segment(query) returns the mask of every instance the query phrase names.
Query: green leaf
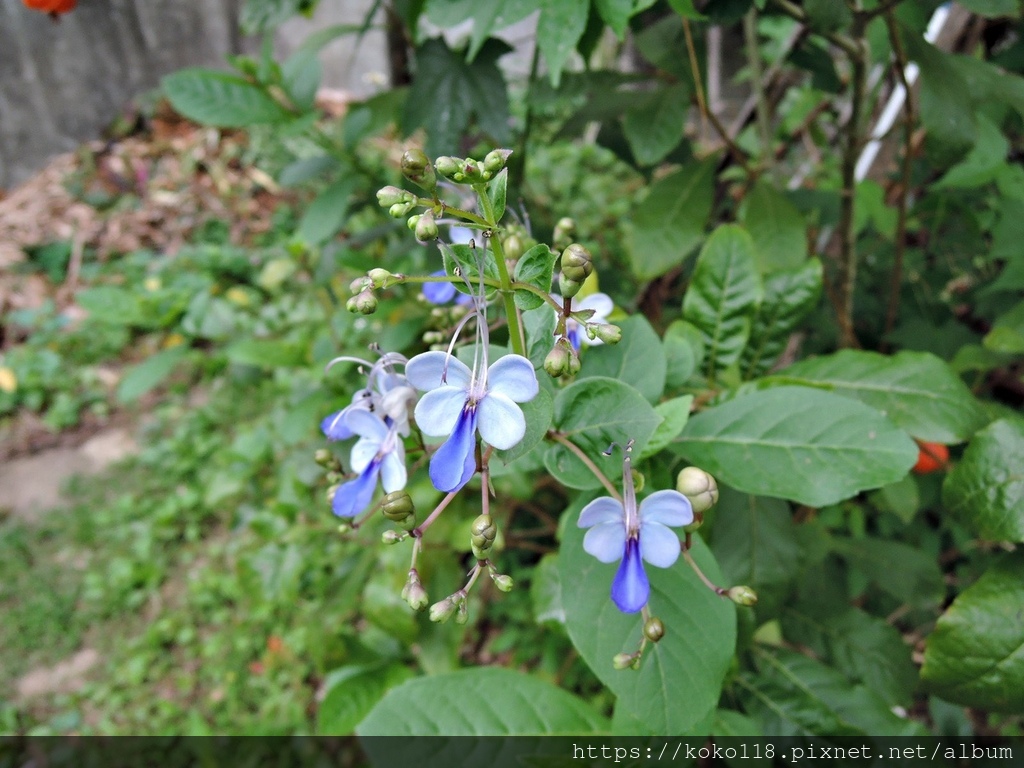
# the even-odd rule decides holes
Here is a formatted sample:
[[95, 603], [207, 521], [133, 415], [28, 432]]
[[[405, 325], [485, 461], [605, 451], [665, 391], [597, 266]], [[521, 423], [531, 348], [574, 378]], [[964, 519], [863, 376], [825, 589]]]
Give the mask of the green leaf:
[[832, 0], [805, 0], [804, 9], [809, 21], [811, 28], [817, 32], [828, 33], [839, 31], [850, 25], [853, 20], [853, 15], [846, 3]]
[[471, 118], [475, 117], [481, 129], [499, 143], [504, 143], [508, 137], [509, 106], [505, 81], [497, 63], [498, 58], [511, 50], [505, 43], [495, 39], [488, 39], [472, 63], [467, 63], [462, 56], [448, 49], [442, 39], [436, 38], [427, 41], [416, 50], [417, 73], [406, 99], [402, 125], [407, 134], [419, 127], [425, 127], [427, 136], [426, 152], [430, 157], [458, 152], [462, 136], [469, 127]]
[[[733, 655], [736, 633], [735, 607], [707, 588], [681, 557], [670, 569], [646, 567], [651, 586], [650, 613], [662, 619], [667, 633], [661, 641], [648, 647], [638, 671], [613, 669], [612, 661], [615, 654], [634, 651], [640, 638], [642, 619], [639, 614], [622, 614], [610, 600], [610, 587], [618, 565], [601, 563], [583, 551], [584, 530], [577, 528], [576, 519], [567, 520], [558, 561], [561, 584], [573, 584], [572, 599], [564, 603], [570, 639], [593, 672], [616, 695], [616, 720], [622, 710], [650, 734], [687, 735], [717, 706], [723, 680]], [[720, 575], [713, 558], [699, 537], [694, 537], [693, 555], [707, 577], [720, 584]]]
[[652, 166], [663, 160], [682, 140], [689, 103], [690, 88], [681, 82], [672, 85], [664, 86], [649, 94], [647, 100], [638, 107], [627, 111], [623, 120], [624, 133], [635, 158], [639, 166]]
[[337, 159], [329, 155], [323, 154], [297, 160], [284, 167], [278, 176], [278, 183], [287, 187], [295, 186], [332, 171], [338, 167]]
[[1020, 579], [1024, 568], [1024, 550], [999, 558], [976, 583], [961, 593], [941, 617], [927, 641], [921, 675], [926, 687], [941, 698], [966, 706], [989, 710], [1018, 713], [1024, 708], [1024, 609], [1024, 582]]
[[691, 378], [704, 361], [705, 347], [703, 336], [698, 328], [684, 321], [676, 320], [671, 323], [665, 332], [663, 342], [667, 362], [666, 375], [666, 385], [670, 387], [682, 386]]
[[785, 349], [791, 335], [798, 325], [819, 303], [823, 284], [823, 270], [821, 262], [815, 257], [793, 270], [776, 272], [766, 277], [764, 283], [764, 297], [752, 322], [750, 338], [741, 358], [741, 367], [746, 379], [762, 374], [773, 366]]
[[726, 486], [720, 486], [720, 495], [712, 533], [711, 546], [728, 584], [745, 584], [759, 591], [766, 587], [787, 583], [797, 575], [800, 565], [800, 548], [796, 539], [796, 529], [792, 521], [789, 505], [782, 500], [739, 493]]
[[970, 527], [972, 533], [986, 540], [1024, 542], [1024, 421], [1002, 419], [994, 422], [974, 436], [963, 455], [943, 484], [942, 495], [944, 505]]
[[693, 163], [676, 172], [662, 178], [652, 184], [648, 194], [633, 213], [632, 226], [627, 235], [627, 246], [634, 274], [641, 279], [651, 279], [681, 265], [683, 261], [699, 244], [713, 203], [713, 183], [716, 163], [712, 158], [699, 164]]
[[918, 439], [948, 444], [965, 441], [986, 421], [981, 407], [963, 382], [942, 359], [925, 352], [904, 351], [891, 356], [859, 350], [843, 350], [830, 355], [807, 359], [791, 366], [763, 381], [768, 385], [775, 384], [822, 387], [838, 395], [858, 400], [874, 408]]
[[544, 56], [552, 85], [558, 87], [565, 63], [581, 38], [586, 27], [590, 4], [588, 0], [561, 0], [557, 2], [544, 2], [536, 33], [537, 47]]
[[902, 542], [876, 538], [843, 538], [837, 537], [832, 540], [833, 548], [852, 565], [857, 568], [883, 591], [900, 601], [922, 609], [932, 608], [940, 604], [945, 594], [944, 580], [935, 558], [916, 548]]
[[822, 391], [801, 387], [782, 387], [749, 393], [692, 416], [673, 449], [690, 461], [713, 474], [720, 482], [743, 492], [789, 499], [815, 507], [835, 503], [865, 490], [886, 485], [903, 477], [917, 461], [918, 447], [907, 435], [869, 406]]
[[[584, 701], [550, 684], [530, 675], [499, 667], [478, 667], [424, 678], [414, 678], [389, 691], [355, 730], [361, 736], [519, 736], [593, 733], [607, 729], [608, 723]], [[372, 758], [375, 749], [387, 749], [387, 739], [363, 743]], [[395, 765], [403, 763], [373, 761], [376, 765]]]
[[274, 100], [263, 88], [238, 76], [223, 72], [200, 68], [188, 68], [165, 76], [161, 82], [162, 89], [176, 111], [196, 122], [221, 127], [246, 127], [259, 124], [273, 124], [286, 122], [292, 118], [291, 114]]
[[703, 20], [708, 18], [695, 9], [693, 0], [668, 0], [670, 7], [674, 10], [681, 16], [686, 19], [693, 20]]
[[924, 729], [911, 720], [904, 720], [893, 714], [884, 700], [864, 686], [853, 686], [842, 674], [810, 658], [791, 651], [780, 649], [772, 653], [759, 649], [757, 653], [758, 672], [745, 671], [741, 674], [740, 685], [746, 710], [760, 719], [766, 736], [826, 736], [830, 737], [864, 735], [878, 736], [925, 735]]
[[544, 361], [554, 344], [554, 332], [556, 324], [555, 312], [550, 308], [539, 307], [541, 308], [523, 313], [523, 323], [527, 341], [527, 356], [538, 370], [542, 369]]
[[106, 323], [129, 326], [144, 323], [144, 317], [139, 299], [128, 289], [102, 285], [78, 291], [75, 295], [75, 301], [77, 305], [88, 312], [91, 317]]
[[655, 406], [655, 411], [662, 420], [639, 456], [641, 460], [654, 455], [662, 450], [678, 437], [689, 418], [690, 409], [694, 398], [694, 395], [686, 395], [666, 401]]
[[562, 588], [558, 566], [558, 553], [544, 555], [536, 566], [531, 578], [530, 591], [534, 620], [541, 625], [548, 624], [565, 625], [566, 617], [562, 593]]
[[478, 293], [477, 283], [480, 272], [480, 260], [483, 260], [484, 277], [498, 279], [498, 273], [493, 251], [462, 244], [456, 244], [442, 248], [442, 258], [446, 273], [450, 276], [457, 278], [450, 283], [460, 292], [474, 295]]
[[781, 270], [796, 270], [802, 267], [807, 259], [807, 235], [804, 220], [798, 209], [784, 195], [762, 180], [754, 188], [745, 200], [740, 221], [753, 239], [755, 260], [761, 274], [768, 274]]
[[913, 34], [905, 35], [908, 53], [920, 66], [920, 101], [921, 119], [930, 136], [957, 152], [963, 152], [973, 145], [977, 131], [971, 99], [971, 90], [952, 56], [941, 51]]
[[322, 686], [326, 692], [317, 710], [317, 735], [351, 735], [355, 728], [389, 690], [414, 676], [412, 671], [403, 665], [390, 663], [343, 667], [328, 674]]
[[[550, 293], [554, 266], [556, 255], [544, 244], [538, 244], [526, 252], [516, 263], [514, 275], [514, 280], [532, 285], [546, 293]], [[519, 289], [514, 294], [515, 303], [521, 310], [529, 310], [536, 309], [547, 304], [544, 299], [530, 291]]]
[[180, 345], [160, 352], [129, 369], [119, 383], [116, 395], [118, 402], [127, 403], [134, 401], [157, 386], [169, 376], [190, 351], [186, 345]]
[[248, 35], [254, 35], [275, 27], [287, 20], [309, 10], [316, 5], [316, 0], [256, 0], [245, 0], [241, 10], [240, 19], [240, 24], [244, 33]]
[[[636, 439], [636, 451], [640, 453], [660, 422], [660, 418], [644, 397], [636, 389], [614, 379], [596, 377], [578, 381], [559, 392], [555, 399], [553, 426], [578, 447], [608, 475], [618, 476], [615, 466], [603, 459], [602, 453], [614, 442], [623, 445], [631, 439]], [[579, 458], [564, 446], [556, 443], [549, 447], [544, 458], [546, 468], [559, 482], [572, 488], [585, 489], [600, 487], [600, 482]]]
[[316, 93], [320, 85], [322, 76], [322, 68], [316, 53], [312, 51], [300, 50], [288, 58], [282, 65], [282, 85], [295, 107], [301, 111], [313, 110]]
[[540, 7], [540, 0], [426, 0], [424, 14], [432, 23], [441, 28], [457, 27], [468, 19], [473, 19], [473, 27], [466, 59], [472, 62], [485, 41], [496, 32], [526, 17]]
[[1019, 18], [1021, 11], [1019, 0], [961, 0], [960, 5], [969, 10], [982, 16], [993, 18], [1004, 17], [1010, 17]]
[[1009, 148], [1009, 143], [997, 126], [983, 116], [978, 116], [978, 135], [975, 143], [964, 159], [949, 170], [932, 188], [937, 189], [968, 189], [984, 186], [995, 179], [1000, 169], [1004, 166]]
[[683, 300], [683, 319], [694, 325], [702, 332], [707, 349], [707, 367], [709, 378], [713, 379], [717, 373], [737, 362], [749, 338], [751, 322], [763, 295], [763, 288], [755, 263], [753, 243], [750, 236], [741, 228], [735, 225], [723, 225], [718, 228], [706, 242], [698, 258], [691, 281]]
[[1021, 301], [996, 319], [992, 329], [983, 339], [983, 346], [993, 352], [1009, 354], [1024, 354], [1024, 301]]
[[595, 0], [595, 6], [600, 17], [615, 33], [617, 37], [622, 38], [627, 28], [629, 19], [634, 14], [634, 0]]
[[[585, 353], [581, 372], [578, 377], [580, 381], [595, 377], [606, 377], [616, 379], [630, 384], [651, 402], [656, 401], [661, 395], [664, 388], [667, 363], [661, 341], [647, 320], [640, 314], [619, 323], [623, 337], [617, 344], [589, 347]], [[642, 371], [642, 376], [636, 375]]]
[[304, 365], [307, 361], [304, 347], [296, 343], [284, 341], [248, 338], [234, 343], [226, 348], [225, 353], [230, 361], [237, 364], [266, 368], [293, 367]]
[[329, 186], [320, 193], [307, 208], [298, 225], [297, 234], [308, 246], [319, 246], [335, 235], [341, 228], [345, 221], [350, 200], [357, 182], [355, 178], [345, 177]]
[[525, 416], [527, 429], [523, 439], [519, 443], [507, 450], [495, 450], [496, 455], [507, 464], [528, 453], [542, 440], [550, 427], [553, 409], [553, 403], [552, 396], [545, 387], [541, 386], [536, 396], [531, 400], [519, 405]]
[[783, 608], [782, 623], [786, 639], [813, 650], [815, 654], [837, 668], [853, 681], [862, 683], [876, 693], [890, 706], [907, 706], [911, 704], [918, 677], [916, 669], [911, 659], [911, 649], [904, 643], [900, 632], [882, 619], [855, 608], [844, 605], [837, 606], [837, 610], [821, 611], [819, 604], [789, 603]]
[[487, 195], [494, 210], [494, 220], [499, 223], [504, 214], [506, 207], [508, 168], [503, 168], [496, 177], [491, 180], [487, 188]]

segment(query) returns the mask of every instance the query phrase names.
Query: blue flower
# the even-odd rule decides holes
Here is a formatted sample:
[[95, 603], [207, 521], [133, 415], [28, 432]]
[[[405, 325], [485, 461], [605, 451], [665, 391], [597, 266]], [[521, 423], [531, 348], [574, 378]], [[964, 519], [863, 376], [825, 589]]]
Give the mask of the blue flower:
[[356, 409], [347, 414], [345, 421], [352, 433], [361, 436], [352, 449], [350, 460], [351, 469], [359, 474], [356, 478], [340, 486], [335, 493], [332, 504], [332, 510], [338, 517], [354, 517], [368, 507], [376, 489], [379, 478], [384, 490], [389, 493], [404, 488], [407, 480], [404, 446], [398, 435], [397, 423], [388, 424], [365, 409]]
[[584, 550], [603, 563], [622, 561], [612, 583], [611, 598], [621, 612], [630, 613], [640, 611], [648, 601], [651, 588], [642, 562], [663, 568], [672, 566], [680, 555], [680, 540], [670, 528], [687, 525], [693, 522], [694, 517], [690, 500], [675, 490], [657, 491], [642, 501], [638, 509], [627, 452], [623, 474], [624, 496], [622, 502], [610, 497], [600, 497], [589, 503], [581, 512], [577, 526], [590, 529], [584, 539]]
[[[573, 312], [592, 311], [593, 313], [584, 323], [603, 323], [614, 309], [614, 304], [611, 298], [603, 293], [594, 293], [572, 303]], [[591, 339], [576, 319], [569, 317], [566, 322], [566, 335], [575, 350], [579, 351], [582, 345], [600, 345], [604, 342], [597, 338]], [[557, 302], [561, 303], [561, 297], [556, 297]]]
[[[441, 305], [450, 303], [454, 300], [457, 305], [468, 305], [473, 303], [473, 297], [468, 294], [458, 291], [451, 282], [432, 282], [422, 284], [422, 295], [431, 303]], [[445, 269], [431, 273], [431, 276], [442, 276], [446, 275]]]
[[431, 458], [429, 473], [435, 487], [445, 492], [452, 492], [464, 487], [476, 470], [475, 448], [477, 431], [485, 442], [497, 449], [508, 449], [520, 442], [525, 434], [526, 424], [522, 409], [516, 404], [531, 400], [538, 393], [538, 383], [532, 363], [520, 355], [505, 355], [488, 367], [486, 359], [486, 342], [477, 347], [483, 350], [481, 366], [472, 369], [449, 354], [439, 351], [426, 352], [411, 359], [406, 366], [406, 376], [413, 386], [426, 391], [415, 408], [415, 419], [422, 432], [431, 436], [449, 436]]
[[376, 414], [388, 424], [394, 423], [401, 435], [407, 436], [409, 432], [409, 413], [416, 399], [416, 393], [404, 375], [397, 373], [397, 366], [406, 364], [406, 357], [397, 353], [382, 354], [378, 361], [373, 364], [358, 358], [343, 356], [331, 361], [328, 365], [328, 369], [338, 362], [355, 362], [369, 368], [366, 387], [357, 391], [353, 396], [351, 404], [323, 419], [321, 423], [321, 431], [331, 441], [345, 440], [357, 434], [348, 425], [348, 415], [356, 411], [368, 411]]

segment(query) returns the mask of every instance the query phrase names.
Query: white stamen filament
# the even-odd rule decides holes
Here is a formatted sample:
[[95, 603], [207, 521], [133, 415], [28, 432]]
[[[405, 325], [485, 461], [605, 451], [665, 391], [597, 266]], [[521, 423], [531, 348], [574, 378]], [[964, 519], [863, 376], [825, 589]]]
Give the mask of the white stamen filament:
[[639, 534], [639, 522], [635, 489], [631, 466], [631, 452], [634, 442], [632, 438], [626, 445], [623, 463], [623, 503], [627, 536], [631, 538], [637, 538]]

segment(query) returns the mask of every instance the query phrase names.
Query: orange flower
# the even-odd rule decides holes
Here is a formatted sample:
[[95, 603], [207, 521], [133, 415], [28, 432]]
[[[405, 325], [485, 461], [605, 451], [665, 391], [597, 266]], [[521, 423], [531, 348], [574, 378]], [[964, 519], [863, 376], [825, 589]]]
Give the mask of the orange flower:
[[925, 474], [945, 470], [948, 464], [949, 454], [948, 448], [942, 444], [917, 440], [920, 450], [918, 459], [912, 470], [915, 474]]
[[66, 13], [74, 9], [78, 0], [22, 0], [23, 4], [28, 8], [50, 14], [55, 17], [61, 14]]

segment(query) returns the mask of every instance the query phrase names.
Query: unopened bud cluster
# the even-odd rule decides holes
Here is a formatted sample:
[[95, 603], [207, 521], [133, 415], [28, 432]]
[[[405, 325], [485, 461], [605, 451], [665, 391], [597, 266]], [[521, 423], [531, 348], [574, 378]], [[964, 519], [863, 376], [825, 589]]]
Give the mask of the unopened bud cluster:
[[487, 558], [487, 553], [493, 545], [497, 535], [497, 526], [491, 516], [482, 514], [475, 519], [471, 527], [471, 545], [474, 556], [479, 560], [483, 560]]
[[350, 284], [350, 290], [353, 294], [345, 304], [349, 312], [367, 315], [372, 314], [377, 310], [378, 302], [374, 293], [375, 281], [371, 276], [367, 275], [356, 279]]
[[690, 500], [694, 515], [694, 521], [683, 529], [688, 532], [696, 531], [702, 524], [704, 519], [704, 513], [710, 509], [717, 503], [719, 496], [717, 483], [713, 476], [698, 467], [692, 466], [682, 469], [677, 476], [676, 489]]
[[552, 349], [545, 358], [543, 366], [546, 372], [554, 378], [575, 376], [581, 369], [581, 362], [577, 352], [567, 338], [563, 337], [558, 339]]
[[407, 530], [412, 530], [416, 525], [415, 508], [411, 496], [404, 489], [390, 493], [385, 496], [382, 505], [382, 511], [384, 516]]
[[447, 156], [438, 157], [434, 164], [437, 174], [453, 182], [463, 184], [479, 184], [490, 180], [504, 168], [511, 150], [501, 149], [495, 149], [488, 153], [482, 162], [469, 158], [459, 158]]
[[562, 252], [559, 280], [559, 288], [562, 296], [566, 298], [574, 297], [580, 290], [586, 280], [593, 272], [593, 259], [589, 251], [583, 246], [577, 243], [569, 244]]
[[413, 610], [419, 611], [425, 609], [429, 602], [429, 597], [419, 578], [416, 568], [410, 570], [407, 581], [402, 591], [401, 596]]

